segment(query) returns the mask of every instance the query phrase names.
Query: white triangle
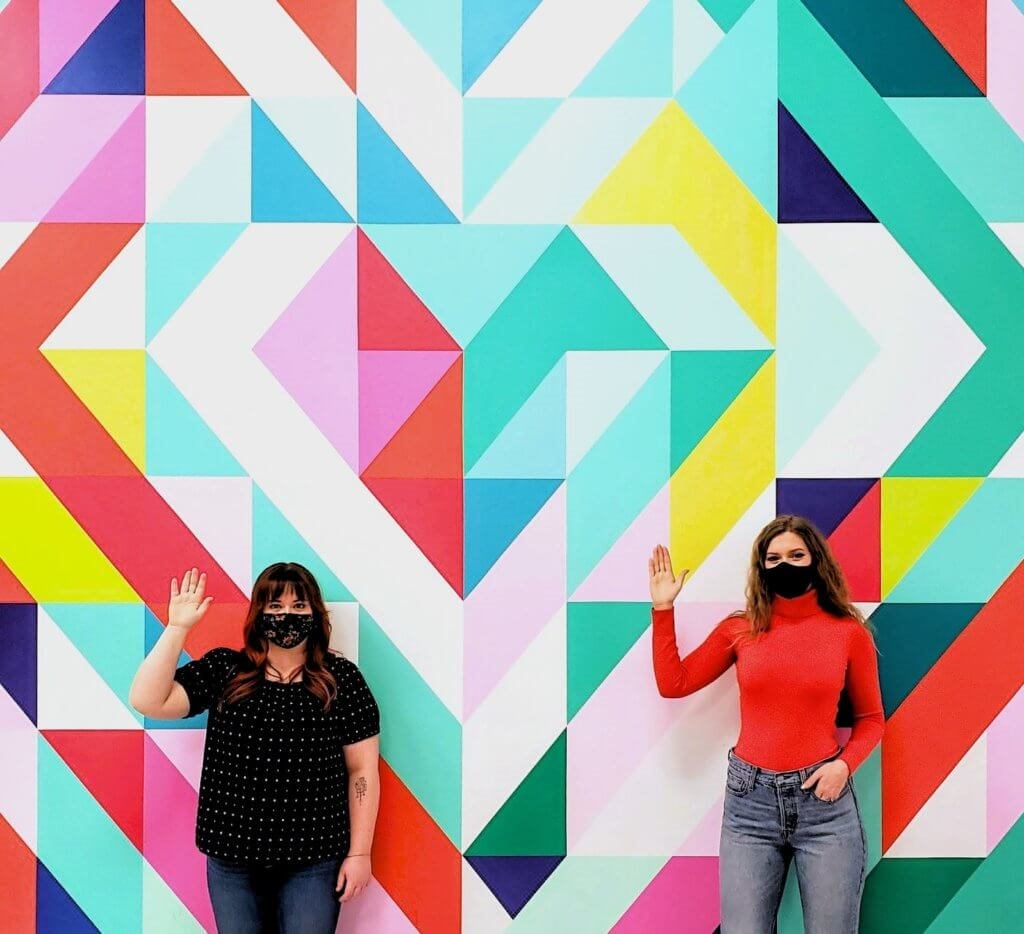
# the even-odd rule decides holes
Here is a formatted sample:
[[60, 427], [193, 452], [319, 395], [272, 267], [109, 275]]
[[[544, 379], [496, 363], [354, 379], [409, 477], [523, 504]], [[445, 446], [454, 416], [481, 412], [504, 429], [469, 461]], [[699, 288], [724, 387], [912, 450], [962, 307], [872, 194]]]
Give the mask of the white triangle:
[[991, 472], [990, 476], [998, 478], [1024, 478], [1024, 434], [1023, 432], [1007, 451]]
[[925, 858], [982, 857], [987, 856], [987, 760], [986, 735], [982, 734], [920, 810], [885, 854], [889, 858]]
[[509, 916], [495, 896], [482, 880], [467, 860], [463, 860], [462, 865], [461, 915], [463, 931], [505, 931], [509, 925]]
[[0, 268], [4, 265], [24, 242], [36, 226], [33, 222], [2, 222], [0, 226]]
[[0, 431], [0, 477], [35, 477], [36, 473], [28, 462], [1, 429]]
[[354, 663], [358, 664], [359, 652], [358, 653], [359, 604], [350, 602], [332, 602], [327, 604], [332, 629], [329, 646]]
[[206, 731], [202, 729], [156, 729], [149, 731], [148, 735], [185, 779], [198, 791], [200, 783]]
[[145, 347], [145, 266], [146, 258], [144, 228], [141, 228], [101, 274], [42, 345], [43, 350], [113, 349], [140, 349]]
[[43, 609], [39, 606], [37, 633], [39, 658], [46, 661], [38, 667], [38, 703], [37, 724], [39, 729], [139, 729], [138, 721], [62, 630]]
[[674, 0], [673, 19], [674, 45], [673, 77], [674, 87], [678, 90], [707, 58], [725, 34], [698, 0]]

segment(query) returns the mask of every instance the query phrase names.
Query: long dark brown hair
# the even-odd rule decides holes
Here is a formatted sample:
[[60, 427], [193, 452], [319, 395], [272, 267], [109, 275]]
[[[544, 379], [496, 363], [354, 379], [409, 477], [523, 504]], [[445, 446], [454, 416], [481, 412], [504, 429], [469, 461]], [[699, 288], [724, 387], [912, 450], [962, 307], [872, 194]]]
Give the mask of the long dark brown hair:
[[811, 557], [816, 572], [814, 584], [819, 604], [824, 611], [838, 618], [852, 618], [870, 629], [864, 615], [850, 600], [844, 574], [825, 537], [809, 519], [792, 515], [782, 515], [767, 524], [758, 535], [753, 545], [746, 589], [746, 610], [736, 614], [746, 618], [750, 626], [749, 634], [752, 638], [770, 629], [772, 596], [768, 586], [764, 565], [770, 543], [776, 537], [790, 531], [802, 539]]
[[268, 642], [259, 633], [257, 623], [266, 606], [291, 590], [295, 599], [305, 601], [313, 612], [314, 626], [306, 642], [307, 651], [302, 673], [304, 687], [321, 700], [325, 711], [329, 710], [337, 695], [336, 679], [324, 664], [328, 655], [331, 630], [329, 614], [317, 581], [309, 570], [297, 563], [281, 562], [267, 567], [255, 580], [243, 630], [243, 660], [225, 687], [221, 704], [231, 704], [252, 694], [266, 676], [268, 665]]

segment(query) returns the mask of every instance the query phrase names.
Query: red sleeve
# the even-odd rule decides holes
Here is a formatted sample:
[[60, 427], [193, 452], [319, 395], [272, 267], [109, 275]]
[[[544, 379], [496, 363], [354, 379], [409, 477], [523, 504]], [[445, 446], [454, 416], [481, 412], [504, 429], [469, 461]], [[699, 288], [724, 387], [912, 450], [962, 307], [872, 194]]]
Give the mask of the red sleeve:
[[732, 620], [725, 620], [716, 627], [701, 644], [681, 660], [676, 639], [674, 609], [657, 610], [652, 608], [653, 626], [653, 661], [655, 677], [659, 692], [664, 697], [682, 697], [698, 691], [718, 678], [734, 663], [736, 657], [727, 625]]
[[840, 758], [844, 760], [852, 773], [861, 765], [881, 739], [884, 731], [885, 719], [879, 680], [875, 645], [869, 631], [858, 623], [852, 634], [846, 678], [846, 690], [851, 704], [853, 715], [852, 732]]

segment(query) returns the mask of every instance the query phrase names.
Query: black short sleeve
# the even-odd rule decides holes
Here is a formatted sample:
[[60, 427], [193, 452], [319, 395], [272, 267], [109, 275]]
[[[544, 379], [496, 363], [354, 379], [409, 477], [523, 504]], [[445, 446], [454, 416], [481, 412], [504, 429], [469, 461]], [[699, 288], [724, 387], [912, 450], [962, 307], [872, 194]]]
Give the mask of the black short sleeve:
[[332, 656], [332, 669], [338, 684], [338, 694], [336, 702], [338, 720], [343, 744], [350, 745], [379, 734], [380, 730], [380, 717], [378, 705], [364, 677], [356, 665], [349, 660], [339, 656]]
[[210, 708], [216, 701], [238, 663], [240, 654], [236, 650], [220, 647], [209, 651], [202, 656], [177, 669], [174, 675], [174, 680], [181, 684], [189, 698], [190, 706], [187, 717], [193, 717]]

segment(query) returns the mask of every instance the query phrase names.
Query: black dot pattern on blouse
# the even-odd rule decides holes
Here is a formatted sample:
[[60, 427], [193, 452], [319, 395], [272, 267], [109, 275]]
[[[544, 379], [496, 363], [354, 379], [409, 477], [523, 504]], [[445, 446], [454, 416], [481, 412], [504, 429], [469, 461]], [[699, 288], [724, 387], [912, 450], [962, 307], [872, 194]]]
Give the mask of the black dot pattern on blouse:
[[179, 668], [174, 676], [189, 696], [189, 717], [209, 710], [198, 806], [196, 845], [201, 852], [218, 858], [249, 863], [299, 863], [344, 856], [349, 847], [348, 776], [342, 747], [379, 734], [379, 709], [357, 665], [337, 655], [329, 655], [326, 663], [338, 682], [338, 697], [325, 714], [321, 701], [301, 684], [263, 681], [252, 695], [217, 710], [217, 700], [243, 655], [231, 649], [217, 648]]

